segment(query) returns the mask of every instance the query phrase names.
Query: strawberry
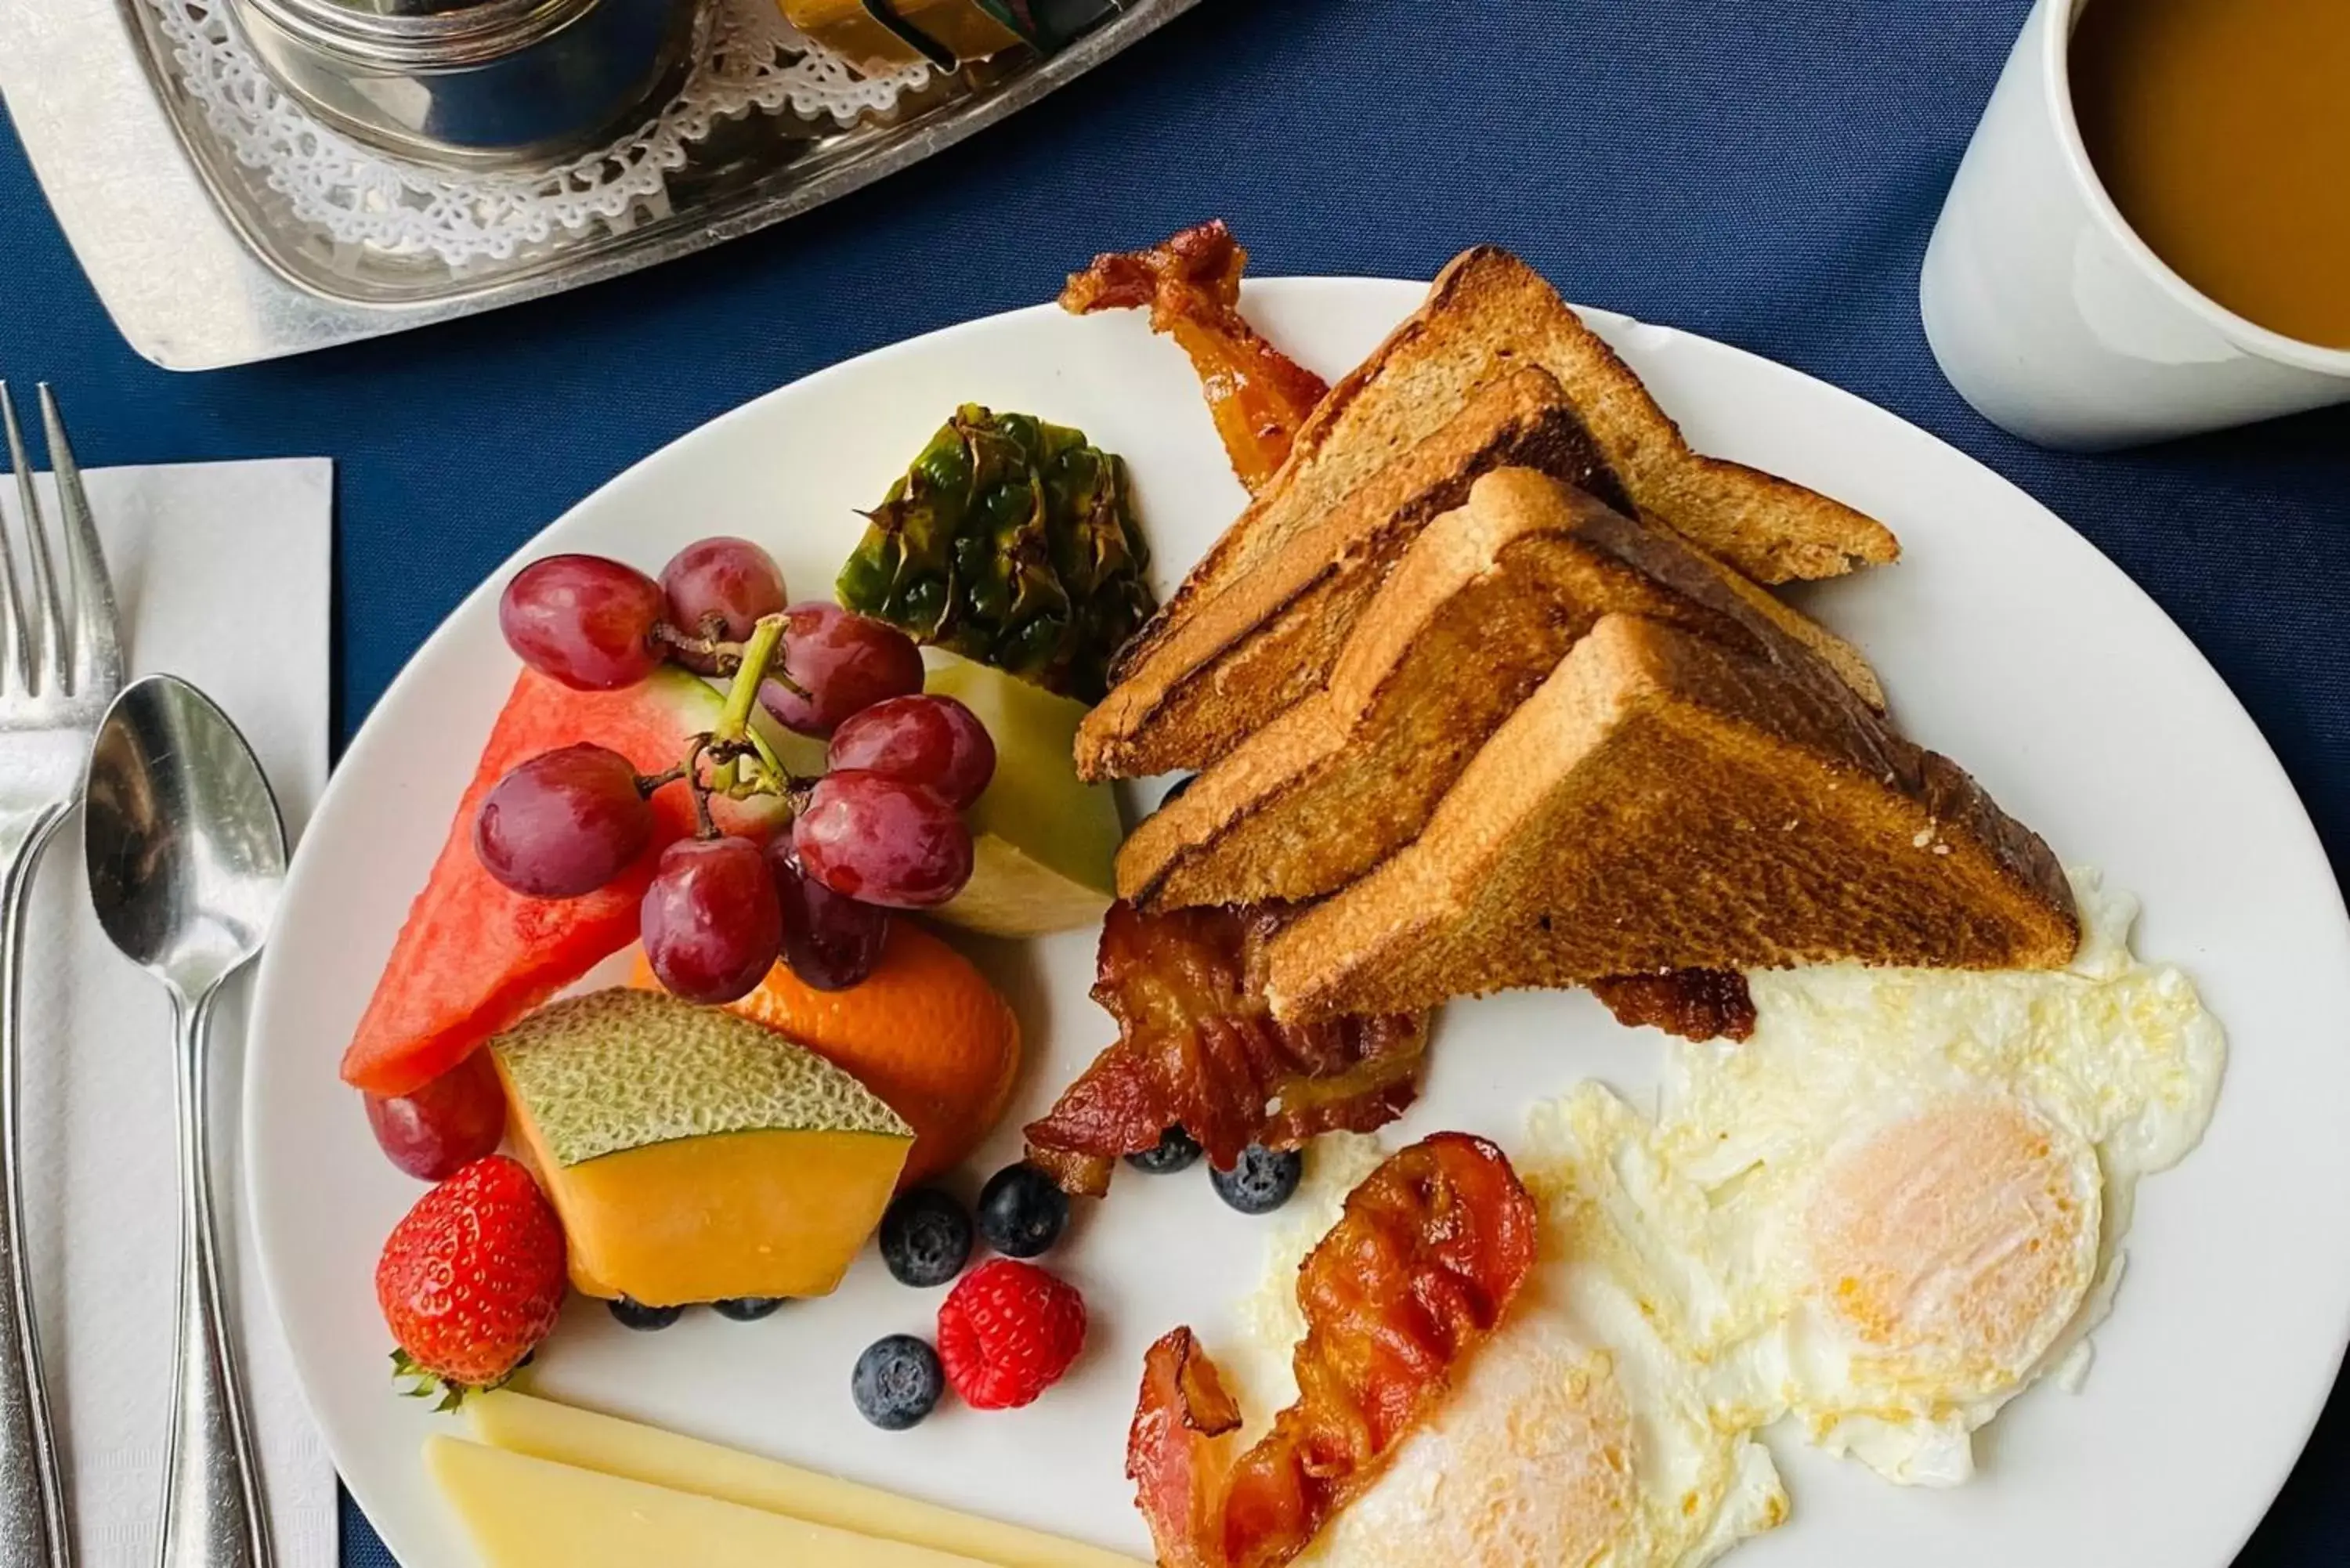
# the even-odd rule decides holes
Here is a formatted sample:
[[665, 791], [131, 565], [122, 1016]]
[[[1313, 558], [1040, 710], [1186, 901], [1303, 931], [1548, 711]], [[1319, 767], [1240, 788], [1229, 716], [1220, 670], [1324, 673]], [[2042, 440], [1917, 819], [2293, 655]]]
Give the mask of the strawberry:
[[948, 1381], [965, 1404], [981, 1410], [1027, 1406], [1063, 1376], [1083, 1347], [1087, 1320], [1080, 1293], [1047, 1272], [1025, 1262], [997, 1258], [967, 1274], [941, 1303], [937, 1322], [937, 1348]]
[[442, 1394], [442, 1408], [452, 1407], [469, 1391], [502, 1385], [553, 1328], [566, 1291], [566, 1241], [558, 1219], [529, 1172], [510, 1157], [493, 1155], [473, 1160], [429, 1191], [395, 1227], [384, 1247], [375, 1275], [379, 1303], [399, 1348], [392, 1355], [397, 1376], [416, 1379], [413, 1395]]

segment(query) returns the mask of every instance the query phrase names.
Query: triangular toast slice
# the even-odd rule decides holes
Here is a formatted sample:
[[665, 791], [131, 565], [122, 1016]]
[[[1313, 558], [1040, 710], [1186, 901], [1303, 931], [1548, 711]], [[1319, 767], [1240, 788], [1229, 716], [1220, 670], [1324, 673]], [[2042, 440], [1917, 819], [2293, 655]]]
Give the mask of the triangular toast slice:
[[[1077, 737], [1077, 767], [1086, 778], [1142, 775], [1211, 764], [1254, 730], [1323, 686], [1357, 622], [1391, 570], [1430, 520], [1461, 504], [1478, 477], [1504, 466], [1526, 467], [1584, 490], [1621, 511], [1629, 504], [1554, 378], [1525, 366], [1483, 388], [1449, 424], [1403, 454], [1326, 515], [1261, 561], [1175, 629], [1086, 717]], [[1856, 649], [1749, 580], [1690, 546], [1748, 606], [1820, 653], [1872, 706], [1885, 705], [1877, 677]]]
[[1388, 461], [1443, 426], [1486, 384], [1523, 364], [1543, 369], [1566, 389], [1600, 452], [1642, 514], [1667, 524], [1760, 584], [1828, 577], [1897, 558], [1898, 543], [1880, 523], [1836, 501], [1742, 464], [1696, 454], [1637, 377], [1531, 267], [1506, 251], [1487, 244], [1466, 251], [1442, 269], [1421, 306], [1319, 403], [1294, 442], [1289, 461], [1191, 575], [1168, 608], [1179, 619], [1186, 598], [1211, 594], [1370, 479]]
[[1076, 754], [1082, 777], [1136, 776], [1206, 764], [1259, 725], [1321, 686], [1357, 618], [1394, 564], [1430, 521], [1461, 505], [1479, 475], [1508, 464], [1538, 470], [1625, 508], [1630, 504], [1554, 378], [1526, 367], [1498, 379], [1442, 428], [1394, 458], [1338, 504], [1165, 635], [1159, 649], [1118, 682], [1081, 724]]
[[1758, 651], [1769, 626], [1710, 563], [1679, 541], [1533, 470], [1505, 467], [1477, 479], [1464, 504], [1421, 531], [1361, 615], [1326, 685], [1261, 727], [1134, 831], [1117, 861], [1119, 896], [1149, 908], [1311, 899], [1342, 888], [1411, 840], [1479, 748], [1599, 618], [1612, 613], [1648, 616]]
[[2079, 940], [2075, 909], [2057, 860], [2035, 834], [2006, 815], [1957, 764], [1905, 741], [1838, 683], [1804, 671], [1809, 657], [1756, 656], [1655, 620], [1616, 615], [1601, 620], [1479, 752], [1414, 843], [1284, 930], [1268, 950], [1267, 992], [1283, 1018], [1431, 1006], [1447, 998], [1516, 987], [1572, 985], [1611, 975], [1683, 969], [1742, 970], [1834, 961], [1978, 969], [2061, 967]]
[[[1751, 580], [1828, 576], [1898, 555], [1892, 534], [1860, 513], [1783, 479], [1693, 452], [1627, 367], [1524, 265], [1502, 251], [1480, 247], [1448, 265], [1419, 310], [1326, 398], [1297, 438], [1289, 461], [1115, 662], [1113, 690], [1079, 732], [1076, 764], [1085, 777], [1133, 776], [1205, 764], [1268, 717], [1318, 686], [1359, 608], [1419, 525], [1459, 504], [1476, 475], [1503, 463], [1534, 467], [1679, 533]], [[1755, 588], [1752, 593], [1881, 703], [1865, 661], [1800, 616]]]

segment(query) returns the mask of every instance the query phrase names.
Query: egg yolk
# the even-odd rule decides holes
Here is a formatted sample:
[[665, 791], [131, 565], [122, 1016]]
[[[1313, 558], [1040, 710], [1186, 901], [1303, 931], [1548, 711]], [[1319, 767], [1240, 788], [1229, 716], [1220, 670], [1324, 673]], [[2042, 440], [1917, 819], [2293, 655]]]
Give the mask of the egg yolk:
[[1932, 1380], [1946, 1397], [1991, 1393], [2013, 1384], [2028, 1371], [2076, 1311], [2090, 1283], [2101, 1202], [2093, 1152], [2021, 1104], [2002, 1097], [1949, 1102], [1877, 1130], [1834, 1155], [1820, 1171], [1804, 1218], [1814, 1289], [1829, 1312], [1864, 1346]]

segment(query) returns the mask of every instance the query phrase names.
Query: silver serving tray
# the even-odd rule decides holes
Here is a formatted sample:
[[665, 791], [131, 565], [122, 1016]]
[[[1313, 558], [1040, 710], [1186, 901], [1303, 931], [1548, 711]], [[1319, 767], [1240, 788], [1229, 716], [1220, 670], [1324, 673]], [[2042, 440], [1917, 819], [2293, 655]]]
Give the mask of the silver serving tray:
[[977, 67], [910, 97], [888, 119], [845, 128], [785, 114], [752, 118], [714, 136], [671, 182], [671, 209], [627, 230], [559, 241], [538, 253], [456, 272], [440, 264], [339, 249], [280, 210], [256, 175], [238, 165], [178, 88], [142, 0], [34, 0], [13, 7], [0, 31], [0, 93], [68, 238], [118, 328], [138, 352], [167, 369], [205, 369], [261, 360], [408, 329], [567, 289], [683, 255], [802, 213], [919, 161], [1029, 104], [1198, 4], [1200, 0], [1139, 0], [1055, 57], [1002, 67]]

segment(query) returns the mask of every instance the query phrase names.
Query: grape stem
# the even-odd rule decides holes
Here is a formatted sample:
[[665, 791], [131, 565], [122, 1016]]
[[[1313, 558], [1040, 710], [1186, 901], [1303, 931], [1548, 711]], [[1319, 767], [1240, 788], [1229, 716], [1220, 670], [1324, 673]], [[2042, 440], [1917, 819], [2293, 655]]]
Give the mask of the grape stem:
[[702, 778], [698, 762], [713, 745], [713, 735], [707, 733], [692, 736], [690, 749], [681, 767], [683, 780], [687, 784], [693, 806], [696, 822], [696, 837], [703, 841], [713, 840], [720, 836], [711, 808], [711, 785]]
[[638, 774], [635, 781], [637, 790], [641, 797], [649, 799], [661, 788], [689, 777], [691, 770], [689, 760], [657, 774]]
[[772, 745], [754, 727], [749, 731], [748, 739], [764, 769], [768, 781], [789, 781], [793, 778]]
[[[785, 622], [783, 615], [772, 615], [756, 621], [751, 637], [743, 646], [712, 737], [712, 753], [718, 764], [711, 785], [732, 795], [741, 787], [739, 762], [757, 755], [751, 743], [750, 718], [763, 680], [770, 676], [770, 664], [779, 664]], [[750, 782], [754, 788], [761, 783], [760, 769], [754, 765]]]
[[712, 637], [691, 635], [665, 621], [657, 621], [649, 635], [653, 642], [666, 648], [710, 660], [719, 674], [731, 675], [739, 665], [741, 657], [740, 646]]
[[[692, 798], [697, 836], [707, 841], [720, 836], [710, 803], [714, 794], [738, 799], [762, 794], [782, 796], [796, 810], [803, 805], [811, 782], [792, 774], [750, 722], [763, 680], [775, 679], [804, 696], [807, 694], [780, 669], [787, 618], [779, 614], [760, 618], [748, 640], [740, 645], [688, 637], [665, 623], [656, 624], [654, 639], [668, 645], [713, 658], [733, 676], [716, 725], [712, 731], [691, 736], [684, 760], [664, 773], [637, 775], [637, 788], [646, 798], [671, 784], [684, 782]], [[702, 764], [706, 757], [712, 765], [706, 778]]]
[[712, 738], [724, 744], [743, 742], [749, 733], [749, 721], [762, 681], [770, 675], [769, 666], [782, 648], [785, 623], [782, 614], [761, 618], [742, 650], [742, 655]]
[[[732, 677], [737, 675], [748, 660], [749, 643], [737, 643], [714, 635], [693, 636], [666, 622], [657, 622], [650, 632], [651, 639], [661, 646], [711, 661], [717, 675]], [[790, 675], [780, 661], [773, 661], [772, 667], [764, 671], [764, 679], [774, 680], [797, 696], [809, 697], [807, 690]], [[722, 624], [712, 616], [707, 629], [714, 633]]]

